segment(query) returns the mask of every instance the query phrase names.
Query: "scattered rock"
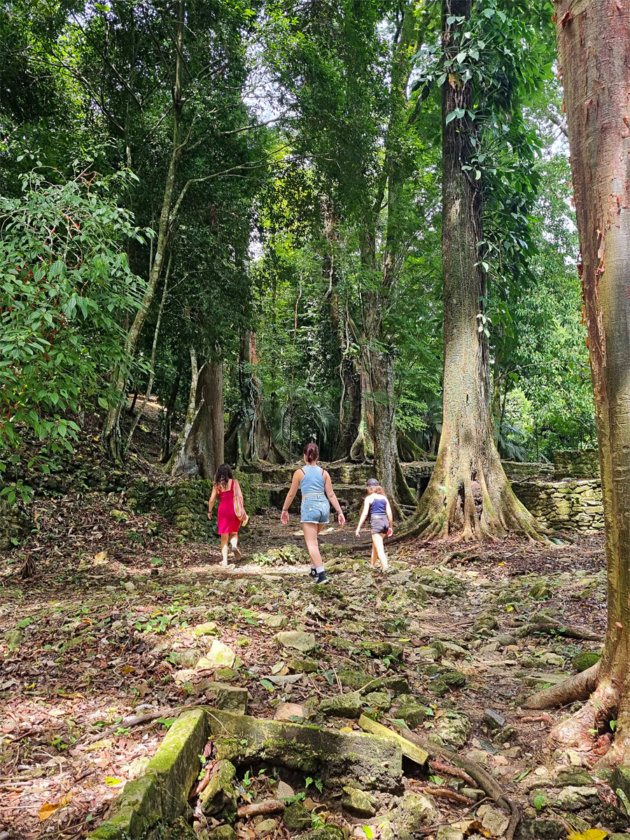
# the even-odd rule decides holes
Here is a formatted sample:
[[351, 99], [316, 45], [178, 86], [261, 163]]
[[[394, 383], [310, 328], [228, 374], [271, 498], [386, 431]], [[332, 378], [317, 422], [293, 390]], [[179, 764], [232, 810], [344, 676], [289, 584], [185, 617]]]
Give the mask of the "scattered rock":
[[277, 821], [271, 818], [261, 820], [255, 827], [255, 833], [257, 837], [264, 837], [276, 831], [277, 827]]
[[284, 823], [289, 830], [293, 832], [297, 832], [305, 830], [311, 827], [312, 823], [311, 816], [309, 812], [301, 802], [294, 802], [285, 809], [283, 816]]
[[537, 600], [543, 600], [551, 597], [553, 593], [552, 587], [548, 581], [543, 579], [533, 585], [529, 591], [529, 596]]
[[522, 840], [564, 840], [567, 832], [564, 824], [559, 821], [548, 819], [531, 818], [522, 820], [520, 829]]
[[437, 738], [440, 743], [461, 747], [465, 744], [472, 727], [469, 717], [464, 712], [449, 712], [437, 721], [432, 738]]
[[231, 683], [239, 678], [239, 672], [231, 668], [224, 667], [226, 668], [219, 668], [215, 670], [214, 675], [215, 679], [222, 682]]
[[596, 664], [601, 658], [601, 654], [593, 651], [583, 651], [573, 657], [571, 661], [574, 669], [578, 672], [584, 671]]
[[556, 667], [564, 667], [564, 658], [561, 656], [552, 652], [545, 652], [541, 657], [541, 661], [546, 664]]
[[324, 699], [320, 704], [320, 711], [327, 716], [333, 716], [353, 718], [358, 718], [361, 712], [362, 701], [359, 692], [352, 692]]
[[236, 769], [230, 761], [224, 759], [217, 762], [215, 774], [200, 795], [200, 800], [203, 813], [207, 816], [217, 814], [227, 808], [235, 811], [237, 800], [237, 793], [232, 783], [236, 774]]
[[194, 626], [193, 631], [194, 635], [198, 637], [200, 636], [213, 634], [217, 632], [217, 626], [214, 621], [210, 621]]
[[497, 731], [501, 729], [505, 726], [506, 722], [505, 718], [498, 712], [488, 708], [484, 710], [483, 722], [489, 730]]
[[361, 816], [370, 817], [376, 815], [377, 804], [376, 799], [371, 795], [357, 788], [346, 786], [343, 789], [344, 795], [342, 799], [342, 806], [351, 812]]
[[495, 640], [499, 646], [504, 647], [515, 645], [518, 643], [516, 637], [509, 634], [500, 634], [495, 637]]
[[440, 826], [437, 831], [436, 840], [464, 840], [464, 833], [458, 829], [450, 826]]
[[123, 583], [123, 587], [126, 591], [130, 593], [135, 591], [136, 588], [134, 583], [131, 581], [127, 581]]
[[120, 510], [114, 509], [110, 511], [110, 516], [117, 521], [122, 522], [127, 522], [129, 518], [128, 514]]
[[[444, 669], [438, 666], [429, 666], [426, 673], [433, 678], [429, 687], [432, 692], [438, 696], [443, 696], [451, 690], [463, 687], [466, 683], [466, 677], [462, 672], [448, 669]], [[431, 670], [435, 668], [437, 670], [431, 675]]]
[[508, 827], [510, 818], [507, 814], [489, 805], [481, 805], [477, 812], [477, 817], [481, 819], [483, 828], [493, 837], [499, 837], [505, 833]]
[[247, 713], [248, 693], [247, 688], [233, 686], [218, 682], [209, 682], [205, 687], [206, 697], [214, 699], [217, 708], [243, 715]]
[[315, 649], [317, 644], [314, 634], [298, 631], [282, 631], [276, 634], [275, 639], [280, 646], [295, 649], [303, 653], [307, 653]]
[[305, 707], [301, 704], [285, 702], [278, 706], [274, 715], [274, 719], [280, 721], [286, 721], [299, 722], [308, 717], [308, 713]]
[[474, 633], [488, 632], [498, 628], [498, 623], [496, 617], [490, 614], [482, 614], [474, 621], [472, 629]]
[[208, 836], [210, 840], [236, 840], [236, 832], [230, 825], [222, 825], [211, 831]]
[[281, 614], [276, 614], [274, 615], [269, 615], [265, 616], [263, 620], [266, 626], [273, 629], [280, 629], [286, 626], [287, 621], [287, 617]]
[[386, 711], [390, 709], [391, 703], [390, 695], [384, 691], [375, 691], [368, 693], [365, 697], [365, 702], [373, 708]]
[[573, 786], [591, 786], [595, 783], [592, 777], [587, 771], [571, 767], [561, 767], [558, 771], [555, 778], [555, 784], [560, 787]]
[[228, 646], [217, 639], [214, 639], [211, 646], [210, 650], [205, 658], [210, 664], [210, 666], [225, 666], [229, 668], [233, 666], [236, 656], [235, 652]]
[[411, 833], [416, 832], [425, 827], [439, 821], [440, 816], [432, 800], [425, 795], [406, 792], [393, 814], [393, 818], [399, 829], [399, 836], [405, 831]]
[[280, 779], [276, 788], [276, 797], [281, 800], [293, 798], [295, 795], [294, 789], [288, 784]]
[[319, 667], [318, 661], [307, 657], [300, 659], [292, 659], [288, 661], [287, 666], [290, 670], [306, 673], [313, 673], [317, 671]]
[[589, 809], [599, 801], [598, 792], [597, 787], [568, 786], [561, 789], [558, 793], [554, 801], [554, 806], [573, 811], [581, 810], [585, 808]]

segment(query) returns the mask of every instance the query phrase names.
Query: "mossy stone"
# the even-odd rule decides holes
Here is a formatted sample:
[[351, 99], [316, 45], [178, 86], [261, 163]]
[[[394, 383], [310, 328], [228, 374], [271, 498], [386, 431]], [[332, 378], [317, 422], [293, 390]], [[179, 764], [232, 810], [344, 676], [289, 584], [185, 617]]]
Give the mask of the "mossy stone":
[[229, 825], [222, 825], [211, 831], [208, 836], [210, 840], [236, 840], [236, 833], [233, 827]]
[[301, 802], [295, 802], [286, 807], [284, 812], [283, 819], [286, 826], [292, 832], [302, 831], [311, 827], [312, 823], [311, 816], [309, 812]]
[[387, 711], [391, 706], [391, 702], [390, 695], [384, 691], [376, 691], [368, 693], [365, 697], [365, 702], [373, 708], [380, 710]]
[[224, 759], [217, 763], [216, 772], [205, 789], [200, 795], [200, 800], [203, 813], [207, 816], [217, 814], [225, 810], [236, 810], [237, 793], [232, 783], [236, 774], [235, 766], [228, 760]]
[[341, 828], [333, 825], [328, 825], [315, 829], [304, 836], [302, 840], [344, 840], [344, 834]]
[[360, 714], [362, 703], [361, 696], [356, 692], [352, 692], [329, 698], [325, 698], [320, 705], [320, 711], [327, 716], [335, 716], [353, 718], [358, 718]]
[[295, 672], [312, 673], [316, 672], [319, 666], [318, 661], [307, 657], [308, 658], [295, 659], [291, 659], [287, 664], [290, 670]]
[[601, 653], [593, 651], [583, 651], [573, 657], [571, 661], [574, 668], [577, 672], [582, 672], [596, 664], [601, 658]]
[[377, 803], [375, 798], [371, 795], [357, 788], [346, 786], [343, 789], [344, 795], [342, 799], [342, 806], [347, 810], [359, 816], [370, 817], [375, 815]]

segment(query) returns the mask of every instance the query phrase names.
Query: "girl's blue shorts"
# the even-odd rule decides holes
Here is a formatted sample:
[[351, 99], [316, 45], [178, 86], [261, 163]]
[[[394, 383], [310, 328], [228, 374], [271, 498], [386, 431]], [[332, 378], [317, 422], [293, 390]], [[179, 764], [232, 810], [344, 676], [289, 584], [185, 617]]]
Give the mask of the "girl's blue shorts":
[[301, 522], [320, 524], [329, 524], [330, 506], [327, 497], [323, 494], [313, 494], [302, 499], [301, 508]]

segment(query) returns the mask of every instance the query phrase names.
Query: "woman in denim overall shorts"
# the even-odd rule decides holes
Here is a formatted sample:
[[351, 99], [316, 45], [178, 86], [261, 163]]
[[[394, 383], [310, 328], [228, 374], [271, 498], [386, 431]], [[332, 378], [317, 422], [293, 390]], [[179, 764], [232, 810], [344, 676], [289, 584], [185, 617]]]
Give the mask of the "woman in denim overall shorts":
[[333, 489], [329, 474], [318, 465], [319, 449], [315, 443], [308, 443], [303, 450], [305, 466], [295, 471], [290, 488], [284, 503], [281, 515], [281, 521], [285, 526], [289, 521], [288, 510], [298, 490], [302, 491], [301, 522], [306, 545], [311, 561], [311, 576], [315, 578], [315, 583], [320, 584], [328, 582], [319, 548], [318, 535], [322, 528], [329, 523], [330, 505], [332, 504], [338, 515], [338, 520], [341, 527], [345, 525], [345, 518]]

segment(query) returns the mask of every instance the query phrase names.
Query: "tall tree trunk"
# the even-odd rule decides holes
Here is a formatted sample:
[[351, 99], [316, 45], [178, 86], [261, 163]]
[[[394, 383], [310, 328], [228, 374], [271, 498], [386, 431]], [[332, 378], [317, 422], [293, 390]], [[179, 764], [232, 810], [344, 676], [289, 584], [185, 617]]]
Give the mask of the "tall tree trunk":
[[172, 419], [174, 412], [182, 375], [181, 366], [178, 366], [176, 375], [166, 407], [166, 411], [160, 415], [162, 419], [160, 435], [160, 462], [165, 463], [169, 460], [170, 454]]
[[258, 460], [269, 460], [274, 463], [282, 463], [286, 460], [273, 442], [271, 433], [262, 411], [261, 387], [255, 369], [257, 364], [256, 333], [247, 329], [240, 337], [238, 375], [239, 381], [240, 403], [226, 434], [225, 457], [233, 464]]
[[120, 424], [120, 417], [128, 374], [128, 365], [133, 356], [160, 278], [172, 225], [171, 211], [176, 180], [178, 162], [181, 156], [183, 149], [180, 139], [181, 112], [183, 103], [182, 92], [182, 65], [184, 22], [184, 0], [176, 0], [177, 20], [174, 79], [172, 88], [173, 118], [172, 148], [162, 198], [162, 204], [158, 228], [157, 241], [149, 273], [149, 278], [142, 302], [127, 333], [125, 340], [125, 347], [128, 363], [118, 368], [114, 375], [114, 388], [118, 398], [109, 408], [103, 426], [102, 442], [106, 451], [114, 460], [119, 461], [123, 457]]
[[[406, 6], [393, 56], [390, 95], [390, 113], [385, 146], [384, 174], [387, 185], [387, 220], [386, 243], [381, 280], [377, 287], [366, 292], [364, 306], [364, 327], [365, 337], [364, 360], [367, 390], [366, 399], [370, 401], [373, 415], [372, 437], [376, 474], [386, 494], [396, 503], [415, 504], [415, 496], [407, 485], [401, 469], [398, 455], [393, 384], [393, 350], [389, 337], [384, 334], [384, 316], [399, 273], [402, 235], [401, 230], [401, 197], [406, 173], [401, 162], [401, 142], [407, 129], [407, 86], [412, 66], [411, 59], [417, 47], [418, 29], [416, 2], [412, 0]], [[362, 249], [363, 263], [368, 272], [375, 271], [376, 226], [365, 236]], [[383, 195], [378, 195], [372, 215], [376, 223], [382, 202]]]
[[171, 256], [169, 256], [169, 261], [165, 275], [162, 294], [160, 301], [153, 338], [150, 362], [149, 378], [146, 391], [141, 405], [129, 431], [125, 447], [125, 452], [130, 448], [134, 433], [141, 418], [152, 393], [152, 389], [155, 376], [155, 368], [158, 340], [162, 316], [167, 295], [168, 285], [171, 263]]
[[[578, 229], [582, 258], [582, 290], [586, 310], [591, 371], [595, 401], [605, 522], [608, 590], [605, 646], [597, 674], [595, 691], [580, 711], [573, 717], [555, 727], [551, 734], [562, 743], [588, 750], [613, 715], [617, 721], [613, 746], [604, 760], [607, 764], [630, 763], [630, 378], [628, 374], [630, 358], [630, 149], [629, 102], [630, 80], [630, 9], [627, 2], [615, 0], [562, 0], [556, 3], [556, 35], [564, 88]], [[573, 681], [566, 702], [579, 697], [579, 688]]]
[[[198, 475], [204, 478], [213, 478], [219, 465], [224, 462], [224, 437], [225, 433], [223, 399], [223, 361], [208, 361], [199, 369], [195, 398], [194, 413], [189, 410], [186, 426], [182, 433], [182, 442], [170, 466], [171, 475]], [[192, 423], [188, 422], [192, 416]]]
[[175, 466], [182, 461], [184, 448], [195, 420], [198, 412], [197, 399], [199, 372], [197, 356], [195, 348], [191, 345], [189, 348], [191, 372], [189, 394], [186, 413], [182, 430], [178, 438], [175, 446], [165, 466], [165, 471], [171, 474], [176, 474], [177, 470]]
[[[444, 322], [444, 371], [443, 424], [436, 464], [430, 481], [421, 499], [418, 512], [420, 527], [426, 536], [446, 537], [458, 533], [463, 539], [482, 538], [514, 531], [537, 535], [537, 523], [515, 496], [506, 478], [495, 444], [490, 402], [489, 351], [482, 304], [486, 296], [486, 280], [480, 264], [479, 243], [482, 239], [480, 182], [470, 177], [465, 169], [474, 151], [475, 125], [468, 115], [473, 110], [471, 82], [454, 79], [443, 85], [443, 192], [442, 235]], [[442, 0], [443, 44], [446, 55], [452, 57], [458, 50], [457, 29], [466, 25], [458, 22], [447, 24], [451, 16], [468, 20], [471, 15], [472, 0]], [[445, 120], [456, 109], [464, 109], [464, 119]]]
[[338, 249], [338, 238], [336, 229], [334, 212], [327, 202], [322, 208], [325, 221], [324, 234], [326, 245], [322, 271], [324, 279], [329, 284], [325, 299], [332, 336], [332, 351], [334, 355], [334, 363], [339, 372], [341, 391], [339, 402], [337, 435], [333, 448], [333, 460], [349, 458], [353, 442], [357, 439], [361, 418], [361, 378], [354, 358], [349, 355], [350, 345], [350, 337], [349, 318], [346, 309], [342, 311], [338, 285], [338, 275], [335, 257]]

